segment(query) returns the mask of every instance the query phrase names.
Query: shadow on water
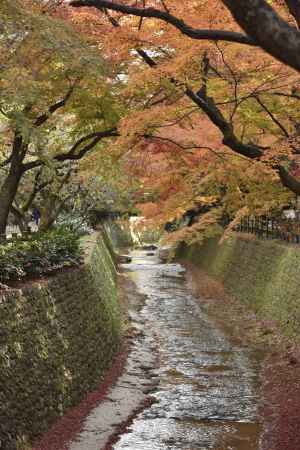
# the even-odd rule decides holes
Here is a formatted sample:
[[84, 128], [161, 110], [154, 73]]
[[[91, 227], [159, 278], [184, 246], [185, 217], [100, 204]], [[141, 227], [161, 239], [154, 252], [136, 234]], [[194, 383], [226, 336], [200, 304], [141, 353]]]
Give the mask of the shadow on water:
[[201, 450], [211, 449], [218, 450], [258, 450], [260, 427], [257, 421], [258, 369], [259, 360], [253, 351], [231, 341], [206, 313], [201, 307], [201, 302], [193, 297], [185, 281], [184, 270], [179, 264], [161, 264], [156, 255], [146, 256], [146, 251], [134, 251], [132, 264], [123, 265], [131, 275], [139, 291], [146, 296], [146, 302], [141, 314], [148, 332], [155, 338], [159, 349], [160, 366], [155, 372], [160, 381], [153, 395], [156, 401], [150, 407], [139, 414], [129, 429], [114, 446], [114, 450]]

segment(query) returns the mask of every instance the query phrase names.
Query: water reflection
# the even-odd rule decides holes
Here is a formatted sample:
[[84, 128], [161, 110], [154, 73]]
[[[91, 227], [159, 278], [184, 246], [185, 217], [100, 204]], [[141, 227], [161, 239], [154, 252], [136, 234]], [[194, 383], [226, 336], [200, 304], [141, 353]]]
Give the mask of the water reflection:
[[184, 270], [179, 264], [161, 264], [156, 256], [146, 256], [146, 252], [134, 251], [132, 264], [124, 265], [133, 275], [139, 291], [147, 297], [145, 306], [141, 312], [147, 328], [155, 338], [160, 350], [160, 367], [156, 371], [160, 381], [155, 394], [156, 402], [137, 417], [127, 434], [123, 435], [118, 443], [113, 447], [117, 450], [194, 450], [198, 449], [237, 450], [258, 450], [259, 426], [256, 422], [257, 388], [257, 361], [252, 352], [231, 342], [206, 314], [187, 288], [184, 277]]

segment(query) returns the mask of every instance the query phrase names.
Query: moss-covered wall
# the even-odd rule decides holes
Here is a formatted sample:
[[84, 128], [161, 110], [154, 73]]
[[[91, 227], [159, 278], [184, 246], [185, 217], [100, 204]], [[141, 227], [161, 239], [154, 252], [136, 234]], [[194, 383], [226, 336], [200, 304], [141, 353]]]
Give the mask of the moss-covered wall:
[[100, 233], [96, 242], [90, 245], [90, 251], [84, 267], [62, 273], [46, 281], [34, 283], [21, 290], [8, 291], [0, 297], [0, 449], [5, 450], [24, 449], [54, 421], [67, 408], [79, 402], [85, 394], [96, 387], [118, 348], [120, 333], [120, 319], [115, 280], [115, 268], [110, 254], [105, 245]]
[[194, 245], [190, 247], [181, 246], [177, 256], [183, 256], [223, 283], [227, 292], [239, 300], [247, 304], [263, 318], [274, 320], [278, 323], [283, 333], [291, 337], [300, 339], [300, 248], [281, 244], [274, 241], [266, 241], [239, 236], [235, 236], [221, 245], [214, 239], [209, 240], [203, 245]]
[[114, 250], [119, 249], [127, 248], [132, 246], [133, 242], [131, 234], [129, 225], [129, 221], [123, 220], [117, 221], [105, 221], [103, 227], [106, 233], [107, 238], [109, 239]]

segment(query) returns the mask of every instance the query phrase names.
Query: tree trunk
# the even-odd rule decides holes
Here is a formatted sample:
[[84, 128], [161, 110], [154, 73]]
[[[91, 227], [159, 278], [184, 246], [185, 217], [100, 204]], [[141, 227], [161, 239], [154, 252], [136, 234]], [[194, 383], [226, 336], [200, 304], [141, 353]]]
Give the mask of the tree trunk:
[[21, 178], [23, 173], [21, 164], [15, 166], [15, 164], [11, 166], [9, 173], [6, 178], [1, 188], [0, 193], [0, 234], [5, 234], [6, 230], [7, 222], [9, 213], [16, 195]]
[[57, 217], [57, 215], [51, 214], [53, 213], [48, 210], [44, 210], [42, 213], [39, 228], [39, 230], [44, 232], [50, 229], [53, 225]]
[[41, 216], [39, 228], [40, 231], [46, 231], [50, 229], [53, 225], [60, 211], [60, 208], [58, 204], [58, 199], [56, 195], [49, 193], [48, 194], [48, 195], [44, 202], [44, 206], [41, 209]]
[[28, 144], [24, 143], [21, 135], [16, 130], [13, 143], [9, 169], [8, 174], [6, 178], [2, 184], [0, 191], [0, 234], [5, 234], [9, 212], [10, 212], [12, 205], [19, 187], [20, 181], [24, 172], [23, 161], [25, 157], [28, 148]]

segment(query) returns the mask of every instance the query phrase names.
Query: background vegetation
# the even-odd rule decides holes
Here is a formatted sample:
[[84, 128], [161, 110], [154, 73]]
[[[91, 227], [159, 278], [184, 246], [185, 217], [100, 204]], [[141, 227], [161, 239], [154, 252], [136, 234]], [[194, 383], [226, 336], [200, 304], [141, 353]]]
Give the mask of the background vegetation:
[[64, 227], [59, 227], [44, 233], [36, 233], [27, 240], [18, 240], [0, 245], [0, 281], [3, 283], [19, 280], [27, 277], [41, 275], [47, 275], [56, 270], [80, 264], [81, 260], [82, 252], [80, 248], [79, 235], [74, 230]]

